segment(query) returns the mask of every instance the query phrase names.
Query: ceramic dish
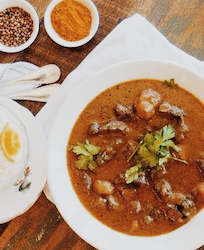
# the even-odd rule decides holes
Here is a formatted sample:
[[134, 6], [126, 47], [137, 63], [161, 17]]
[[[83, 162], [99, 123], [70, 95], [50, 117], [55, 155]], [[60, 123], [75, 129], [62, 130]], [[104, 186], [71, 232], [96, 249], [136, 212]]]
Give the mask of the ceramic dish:
[[186, 250], [195, 249], [204, 244], [203, 234], [204, 214], [203, 210], [199, 213], [187, 224], [172, 232], [158, 236], [150, 237], [143, 237], [126, 235], [113, 230], [100, 222], [91, 215], [80, 202], [72, 186], [70, 178], [67, 170], [66, 151], [67, 142], [74, 124], [84, 107], [96, 96], [105, 89], [118, 83], [133, 79], [148, 78], [152, 78], [161, 80], [174, 78], [180, 85], [193, 93], [202, 100], [204, 100], [203, 84], [204, 80], [201, 76], [194, 74], [190, 70], [169, 62], [151, 61], [136, 61], [134, 62], [128, 62], [113, 66], [101, 72], [96, 74], [68, 92], [67, 91], [66, 102], [62, 105], [55, 123], [49, 136], [48, 155], [48, 183], [56, 205], [65, 220], [72, 228], [79, 235], [85, 240], [98, 249], [127, 249], [134, 249], [136, 248], [146, 250], [173, 250], [171, 249]]
[[1, 0], [0, 9], [0, 11], [10, 7], [19, 7], [23, 9], [30, 14], [32, 19], [33, 19], [33, 28], [34, 28], [31, 36], [27, 41], [19, 46], [15, 47], [9, 47], [0, 43], [0, 51], [6, 52], [9, 53], [14, 53], [19, 52], [25, 49], [31, 45], [33, 43], [37, 36], [39, 31], [39, 18], [33, 6], [28, 2], [24, 0], [15, 0], [11, 1], [5, 0]]
[[[40, 125], [35, 119], [31, 112], [26, 109], [15, 102], [5, 98], [0, 97], [0, 106], [4, 108], [14, 119], [19, 121], [23, 128], [25, 132], [27, 139], [28, 154], [27, 155], [26, 163], [17, 174], [16, 177], [11, 179], [9, 183], [7, 182], [5, 186], [0, 190], [0, 198], [1, 202], [0, 211], [0, 223], [4, 223], [9, 221], [15, 217], [22, 214], [30, 208], [38, 198], [45, 184], [46, 179], [47, 175], [46, 162], [46, 141], [42, 130]], [[27, 167], [29, 167], [29, 171], [27, 173], [26, 182], [29, 183], [29, 187], [23, 190], [20, 188], [21, 182], [24, 176], [24, 172]]]
[[90, 0], [76, 0], [79, 2], [85, 5], [91, 12], [92, 19], [92, 23], [90, 33], [88, 36], [81, 40], [72, 42], [68, 41], [65, 40], [58, 35], [53, 28], [52, 24], [51, 23], [51, 13], [54, 8], [58, 3], [62, 1], [63, 0], [53, 0], [48, 6], [45, 13], [44, 18], [44, 22], [45, 28], [48, 34], [53, 41], [62, 46], [67, 47], [77, 47], [83, 45], [92, 39], [96, 32], [97, 32], [99, 24], [99, 17], [97, 9], [94, 3]]

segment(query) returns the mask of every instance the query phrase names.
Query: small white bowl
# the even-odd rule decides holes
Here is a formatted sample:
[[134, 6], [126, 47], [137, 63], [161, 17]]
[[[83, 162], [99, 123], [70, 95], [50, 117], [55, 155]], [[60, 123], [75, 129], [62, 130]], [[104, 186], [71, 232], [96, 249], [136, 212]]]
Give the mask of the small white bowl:
[[77, 47], [83, 45], [92, 39], [96, 32], [97, 32], [99, 24], [99, 18], [98, 11], [94, 3], [90, 0], [76, 0], [84, 5], [89, 9], [91, 13], [92, 21], [90, 33], [88, 36], [80, 40], [72, 42], [70, 41], [65, 40], [56, 33], [51, 23], [51, 13], [54, 8], [58, 3], [62, 1], [63, 0], [53, 0], [48, 6], [45, 13], [44, 18], [44, 22], [45, 28], [50, 38], [55, 42], [60, 45], [64, 47]]
[[10, 1], [6, 0], [1, 0], [0, 7], [0, 11], [10, 7], [17, 7], [21, 8], [30, 14], [33, 21], [33, 31], [30, 38], [24, 43], [19, 46], [14, 47], [10, 47], [2, 44], [1, 42], [0, 44], [0, 51], [10, 53], [14, 53], [19, 52], [25, 49], [31, 45], [33, 43], [37, 36], [39, 31], [39, 18], [33, 6], [28, 2], [24, 0], [14, 0]]

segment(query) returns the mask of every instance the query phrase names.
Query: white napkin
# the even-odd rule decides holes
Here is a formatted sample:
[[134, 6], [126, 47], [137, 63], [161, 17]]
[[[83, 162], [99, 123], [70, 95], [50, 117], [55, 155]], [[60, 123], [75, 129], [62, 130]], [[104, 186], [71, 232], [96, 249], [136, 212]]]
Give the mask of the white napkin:
[[0, 88], [1, 86], [0, 92], [0, 96], [7, 96], [10, 94], [15, 94], [22, 91], [29, 90], [32, 88], [31, 84], [25, 83], [18, 85], [11, 86], [7, 86], [4, 81], [16, 79], [21, 76], [31, 72], [32, 71], [38, 68], [38, 66], [34, 65], [34, 64], [26, 62], [17, 62], [15, 63], [0, 64]]
[[38, 66], [35, 65], [31, 63], [25, 62], [17, 62], [15, 63], [10, 63], [0, 64], [0, 80], [9, 80], [14, 79], [24, 74], [26, 74], [32, 71], [33, 70], [35, 70]]

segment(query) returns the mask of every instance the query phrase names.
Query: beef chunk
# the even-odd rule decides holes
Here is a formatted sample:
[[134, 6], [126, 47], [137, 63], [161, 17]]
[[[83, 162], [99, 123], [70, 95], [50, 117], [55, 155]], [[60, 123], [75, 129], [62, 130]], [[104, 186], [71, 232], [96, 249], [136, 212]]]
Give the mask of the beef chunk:
[[106, 125], [101, 126], [100, 131], [116, 131], [118, 130], [124, 133], [125, 133], [129, 132], [129, 128], [126, 123], [125, 123], [121, 121], [111, 121], [105, 124]]
[[134, 114], [133, 107], [131, 106], [125, 106], [121, 104], [117, 104], [115, 108], [114, 109], [115, 113], [119, 120], [125, 120], [132, 119], [134, 118]]
[[124, 133], [128, 133], [130, 129], [129, 128], [126, 123], [122, 122], [124, 121], [120, 121], [114, 120], [116, 121], [111, 121], [105, 124], [100, 124], [96, 122], [94, 122], [89, 126], [88, 130], [88, 134], [91, 135], [95, 135], [101, 133], [115, 131], [120, 131]]
[[131, 139], [132, 140], [128, 140], [127, 144], [127, 148], [128, 152], [133, 153], [136, 149], [138, 145], [139, 144], [135, 141]]
[[182, 214], [186, 217], [190, 217], [194, 215], [196, 212], [196, 208], [195, 204], [192, 200], [191, 197], [185, 197], [184, 199], [179, 206], [181, 206], [181, 210]]
[[181, 212], [179, 212], [179, 211], [175, 205], [167, 204], [168, 208], [166, 211], [166, 214], [169, 219], [169, 220], [174, 222], [175, 221], [181, 221], [181, 219], [183, 216]]
[[135, 107], [138, 115], [141, 118], [147, 120], [151, 118], [155, 113], [155, 109], [157, 105], [158, 105], [161, 100], [160, 94], [157, 92], [151, 89], [147, 89], [142, 92], [139, 98], [139, 101]]
[[136, 180], [134, 180], [134, 184], [136, 185], [140, 185], [138, 186], [143, 185], [149, 185], [149, 183], [145, 175], [146, 174], [141, 174], [141, 176], [140, 174]]
[[153, 208], [150, 213], [150, 216], [155, 220], [162, 220], [160, 219], [164, 218], [164, 212], [161, 210], [157, 208]]
[[177, 133], [176, 136], [178, 141], [181, 141], [185, 138], [184, 133], [188, 131], [188, 127], [185, 123], [184, 119], [185, 113], [182, 109], [176, 106], [172, 105], [167, 102], [163, 102], [159, 107], [159, 110], [160, 112], [169, 114], [175, 117], [180, 119], [180, 128], [177, 129]]
[[99, 133], [100, 125], [99, 123], [95, 122], [93, 122], [88, 128], [88, 134], [91, 135], [95, 135]]
[[104, 151], [100, 152], [97, 156], [96, 161], [98, 165], [102, 165], [106, 163], [114, 158], [117, 152], [116, 151], [112, 146], [107, 146]]
[[130, 201], [134, 199], [135, 199], [136, 195], [136, 189], [132, 188], [128, 188], [125, 186], [118, 186], [118, 189], [120, 193], [125, 200]]
[[179, 142], [183, 141], [183, 140], [185, 137], [185, 133], [189, 130], [187, 125], [186, 125], [184, 121], [184, 117], [183, 116], [180, 120], [180, 125], [177, 129], [176, 134], [176, 138], [177, 142]]
[[167, 125], [170, 123], [169, 118], [164, 116], [160, 116], [159, 114], [155, 114], [148, 122], [148, 124], [146, 126], [146, 131], [150, 133], [156, 131], [154, 130], [158, 130]]
[[148, 215], [144, 217], [144, 222], [147, 224], [151, 224], [154, 220], [151, 216]]
[[159, 107], [159, 111], [163, 113], [167, 113], [177, 117], [182, 117], [186, 114], [185, 113], [183, 110], [176, 106], [172, 105], [171, 105], [167, 102], [163, 102]]
[[196, 162], [200, 170], [200, 172], [204, 171], [204, 159], [199, 159], [197, 160], [196, 161]]
[[112, 183], [108, 181], [96, 180], [93, 184], [93, 190], [97, 193], [101, 195], [109, 195], [113, 193], [114, 191], [114, 187]]
[[88, 128], [88, 132], [87, 130], [88, 135], [97, 135], [99, 133], [100, 125], [98, 122], [94, 122], [90, 124]]
[[135, 210], [136, 213], [140, 213], [142, 210], [141, 204], [140, 201], [136, 201], [134, 200], [130, 202], [131, 207]]
[[88, 190], [90, 190], [92, 184], [92, 180], [90, 176], [86, 173], [84, 173], [83, 176], [83, 178], [87, 187]]
[[204, 182], [199, 183], [196, 187], [195, 187], [193, 191], [193, 195], [200, 199], [200, 200], [204, 201]]
[[120, 207], [120, 205], [117, 198], [112, 195], [108, 195], [110, 196], [107, 196], [108, 204], [109, 208], [114, 209], [119, 209]]
[[101, 208], [105, 209], [103, 208], [107, 208], [107, 199], [106, 199], [102, 197], [97, 197], [94, 201], [93, 199], [92, 205], [93, 207], [101, 209]]
[[202, 150], [199, 155], [199, 157], [196, 161], [197, 166], [199, 171], [201, 175], [201, 180], [204, 181], [204, 153]]
[[130, 139], [124, 146], [122, 150], [124, 157], [128, 160], [126, 161], [130, 161], [133, 157], [133, 155], [136, 149], [137, 149], [138, 143], [134, 140]]
[[150, 213], [154, 208], [153, 204], [150, 202], [148, 200], [145, 204], [145, 212], [149, 214], [150, 214]]
[[204, 159], [200, 159], [196, 160], [196, 162], [199, 168], [200, 172], [203, 172], [204, 170]]
[[166, 197], [166, 201], [170, 203], [171, 204], [182, 204], [183, 200], [185, 200], [185, 195], [181, 193], [172, 193], [170, 194]]
[[164, 200], [165, 202], [169, 204], [176, 205], [178, 209], [182, 214], [185, 217], [189, 217], [195, 214], [196, 210], [195, 204], [190, 196], [189, 197], [181, 193], [172, 192], [171, 186], [170, 185], [167, 181], [163, 180], [160, 180], [155, 186], [154, 188], [157, 193], [159, 194], [160, 198]]
[[170, 185], [166, 180], [162, 179], [158, 181], [154, 187], [155, 191], [159, 194], [160, 197], [165, 197], [171, 194], [172, 194], [172, 190]]
[[158, 181], [154, 187], [155, 191], [157, 192], [159, 196], [167, 202], [171, 204], [181, 204], [184, 199], [185, 199], [185, 195], [184, 195], [180, 193], [176, 193], [172, 192], [172, 189], [170, 185], [166, 180], [162, 179]]
[[199, 171], [201, 175], [201, 179], [204, 180], [204, 152], [201, 152], [200, 154], [200, 158], [196, 160], [196, 163]]

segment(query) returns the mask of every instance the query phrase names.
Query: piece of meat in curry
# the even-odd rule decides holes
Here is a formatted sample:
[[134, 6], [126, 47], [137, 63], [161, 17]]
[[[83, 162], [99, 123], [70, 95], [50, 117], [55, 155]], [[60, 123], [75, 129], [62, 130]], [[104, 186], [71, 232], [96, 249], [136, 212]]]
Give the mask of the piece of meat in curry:
[[176, 229], [187, 222], [204, 207], [204, 135], [203, 131], [204, 119], [204, 104], [190, 93], [169, 81], [162, 82], [157, 80], [142, 79], [122, 83], [107, 89], [90, 102], [81, 114], [73, 128], [67, 147], [67, 163], [73, 186], [80, 200], [92, 215], [108, 226], [121, 232], [133, 235], [150, 236], [166, 233]]

